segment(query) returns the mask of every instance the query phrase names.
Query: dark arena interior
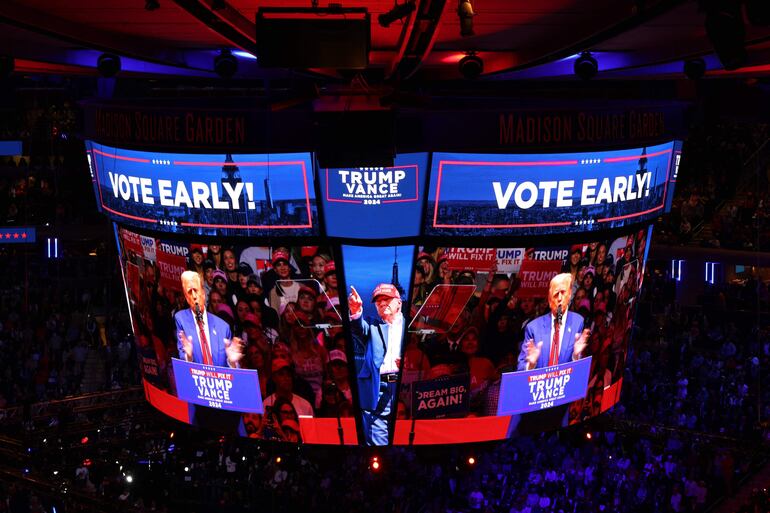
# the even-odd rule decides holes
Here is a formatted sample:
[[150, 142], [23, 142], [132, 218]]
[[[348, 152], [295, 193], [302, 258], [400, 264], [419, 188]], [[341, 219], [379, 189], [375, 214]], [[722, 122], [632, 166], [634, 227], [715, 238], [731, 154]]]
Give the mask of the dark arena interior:
[[757, 513], [770, 511], [770, 7], [766, 0], [285, 0], [3, 0], [0, 4], [0, 513], [279, 511], [429, 513]]

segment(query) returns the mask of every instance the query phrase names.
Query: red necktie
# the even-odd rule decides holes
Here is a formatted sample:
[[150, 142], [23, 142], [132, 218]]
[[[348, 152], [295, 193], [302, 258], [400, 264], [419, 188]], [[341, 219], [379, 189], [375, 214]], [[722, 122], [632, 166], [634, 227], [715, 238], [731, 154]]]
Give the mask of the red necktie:
[[206, 365], [213, 365], [213, 362], [210, 350], [205, 331], [204, 324], [202, 319], [197, 321], [199, 329], [199, 333], [202, 351], [203, 359], [203, 363]]
[[549, 366], [557, 365], [558, 363], [560, 349], [559, 342], [560, 326], [557, 319], [554, 319], [554, 333], [552, 342], [550, 355], [549, 362]]

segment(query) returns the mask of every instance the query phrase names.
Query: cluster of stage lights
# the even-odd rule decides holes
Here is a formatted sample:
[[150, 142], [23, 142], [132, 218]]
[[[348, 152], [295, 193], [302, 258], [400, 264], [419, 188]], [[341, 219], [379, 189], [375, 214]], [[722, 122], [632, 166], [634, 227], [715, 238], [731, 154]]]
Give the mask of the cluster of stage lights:
[[171, 220], [165, 220], [161, 219], [158, 223], [164, 226], [178, 226], [179, 223], [177, 221]]

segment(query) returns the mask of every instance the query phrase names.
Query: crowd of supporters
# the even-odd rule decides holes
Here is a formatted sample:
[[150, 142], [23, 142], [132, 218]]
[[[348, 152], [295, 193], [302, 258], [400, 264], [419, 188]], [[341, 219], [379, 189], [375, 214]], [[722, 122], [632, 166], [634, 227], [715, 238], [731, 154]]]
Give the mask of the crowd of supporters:
[[[770, 136], [769, 126], [765, 124], [743, 124], [722, 122], [714, 125], [692, 127], [684, 146], [682, 162], [679, 171], [676, 194], [671, 213], [659, 225], [656, 234], [656, 241], [677, 244], [699, 244], [737, 249], [754, 249], [759, 239], [761, 247], [767, 247], [768, 242], [767, 209], [765, 198], [768, 187], [768, 172], [770, 165], [768, 140]], [[699, 232], [707, 224], [711, 232], [703, 236]]]
[[[117, 280], [112, 258], [104, 252], [101, 256], [74, 257], [63, 259], [46, 259], [37, 254], [29, 254], [26, 248], [5, 247], [0, 255], [0, 266], [5, 270], [0, 276], [0, 395], [0, 407], [14, 406], [139, 384], [133, 340], [124, 306], [122, 288]], [[27, 276], [26, 280], [19, 280], [19, 276]]]
[[706, 289], [700, 306], [685, 308], [674, 306], [672, 282], [662, 273], [648, 273], [631, 351], [623, 377], [624, 395], [620, 405], [606, 415], [558, 433], [551, 432], [482, 445], [445, 448], [390, 448], [368, 453], [359, 448], [305, 447], [298, 450], [279, 443], [255, 441], [194, 431], [145, 411], [116, 415], [113, 410], [94, 422], [103, 428], [84, 444], [80, 434], [67, 436], [66, 426], [49, 427], [39, 425], [26, 435], [33, 453], [26, 464], [30, 475], [51, 479], [74, 496], [69, 500], [60, 492], [56, 498], [22, 484], [5, 485], [6, 501], [0, 501], [0, 511], [31, 511], [34, 505], [44, 511], [77, 511], [86, 496], [137, 511], [195, 511], [211, 508], [227, 511], [245, 511], [258, 507], [291, 510], [302, 508], [318, 511], [386, 511], [487, 512], [703, 511], [717, 500], [732, 493], [766, 456], [769, 430], [758, 421], [770, 415], [770, 397], [758, 378], [770, 368], [770, 343], [767, 320], [759, 306], [745, 314], [727, 299], [722, 305], [712, 299], [724, 291]]
[[[90, 421], [100, 432], [68, 434], [74, 421], [13, 426], [8, 430], [25, 442], [19, 465], [25, 475], [56, 483], [56, 492], [39, 490], [25, 480], [0, 480], [0, 512], [93, 510], [89, 497], [117, 509], [141, 511], [244, 511], [256, 509], [325, 511], [548, 512], [640, 511], [698, 512], [733, 492], [767, 454], [770, 395], [760, 381], [770, 367], [770, 325], [767, 321], [768, 290], [761, 281], [705, 289], [700, 306], [684, 308], [674, 303], [672, 282], [663, 273], [647, 272], [635, 326], [593, 342], [592, 355], [606, 357], [607, 384], [623, 380], [621, 404], [603, 417], [568, 429], [477, 446], [426, 449], [388, 448], [374, 454], [359, 448], [293, 447], [276, 441], [299, 441], [295, 427], [300, 414], [331, 417], [353, 415], [344, 338], [341, 334], [335, 264], [329, 248], [237, 248], [191, 245], [186, 268], [199, 272], [206, 287], [208, 310], [224, 319], [245, 342], [244, 367], [259, 369], [265, 398], [275, 396], [268, 418], [245, 417], [249, 436], [272, 442], [221, 436], [172, 423], [146, 406], [94, 414]], [[138, 292], [131, 296], [139, 345], [134, 344], [112, 255], [46, 261], [3, 248], [0, 263], [0, 408], [139, 384], [139, 371], [150, 357], [160, 369], [156, 385], [170, 387], [167, 359], [178, 350], [172, 314], [186, 306], [179, 291], [168, 295], [155, 262], [136, 259]], [[502, 370], [515, 368], [525, 322], [545, 311], [545, 301], [516, 298], [515, 283], [500, 273], [445, 272], [441, 248], [424, 248], [415, 273], [414, 314], [437, 284], [478, 284], [481, 294], [463, 312], [458, 326], [428, 347], [413, 339], [406, 348], [405, 370], [427, 377], [466, 372], [475, 380], [470, 414], [481, 416]], [[714, 146], [714, 158], [695, 173], [700, 183], [681, 183], [671, 240], [683, 241], [702, 220], [714, 219], [721, 246], [752, 239], [743, 227], [764, 226], [766, 203], [759, 191], [743, 205], [713, 214], [738, 186], [724, 170], [752, 154], [766, 136], [766, 127], [734, 137], [732, 128], [702, 137], [701, 147]], [[634, 237], [625, 257], [622, 246], [611, 264], [599, 259], [601, 242], [571, 249], [565, 272], [575, 275], [575, 309], [597, 326], [608, 328], [624, 289], [617, 263], [645, 251]], [[78, 202], [59, 200], [68, 183], [26, 178], [0, 180], [0, 223], [5, 223], [14, 204], [23, 222], [78, 220]], [[767, 496], [759, 491], [745, 510], [761, 511]]]
[[[410, 386], [417, 381], [449, 376], [468, 376], [471, 395], [468, 416], [497, 415], [501, 373], [524, 369], [525, 329], [531, 321], [550, 311], [545, 289], [533, 295], [527, 285], [508, 274], [460, 269], [451, 270], [446, 248], [424, 248], [418, 256], [413, 291], [412, 317], [421, 315], [420, 308], [433, 293], [441, 303], [454, 287], [482, 283], [456, 318], [445, 319], [446, 328], [427, 338], [412, 330], [405, 349], [401, 399], [404, 418], [412, 411]], [[529, 248], [524, 256], [528, 260], [544, 257], [551, 258], [563, 254], [568, 255], [558, 270], [571, 275], [572, 297], [570, 308], [591, 331], [587, 349], [582, 356], [593, 356], [589, 386], [591, 392], [584, 402], [572, 406], [569, 420], [573, 423], [602, 411], [602, 393], [621, 378], [627, 350], [636, 296], [641, 277], [641, 263], [646, 247], [646, 230], [619, 238], [544, 250]], [[437, 285], [449, 286], [442, 291]]]
[[[254, 414], [243, 417], [246, 434], [254, 438], [294, 440], [299, 436], [299, 417], [346, 417], [354, 415], [345, 338], [342, 332], [336, 266], [329, 249], [320, 247], [291, 248], [287, 247], [237, 247], [208, 244], [192, 244], [179, 247], [188, 250], [187, 269], [198, 273], [206, 296], [206, 310], [224, 321], [232, 334], [242, 342], [241, 368], [257, 369], [266, 412], [265, 416]], [[145, 377], [155, 386], [173, 391], [175, 386], [170, 358], [179, 354], [179, 335], [174, 315], [187, 307], [178, 275], [170, 275], [158, 270], [163, 258], [157, 251], [155, 262], [135, 253], [126, 242], [124, 248], [126, 270], [140, 356]], [[129, 240], [129, 235], [122, 231], [123, 241]]]

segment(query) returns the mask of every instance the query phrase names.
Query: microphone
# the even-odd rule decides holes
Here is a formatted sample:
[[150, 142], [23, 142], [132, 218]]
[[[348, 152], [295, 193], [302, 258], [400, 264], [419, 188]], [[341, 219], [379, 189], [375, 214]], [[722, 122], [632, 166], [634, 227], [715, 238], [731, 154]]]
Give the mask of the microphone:
[[556, 320], [559, 325], [562, 323], [563, 312], [562, 311], [562, 306], [560, 305], [558, 305], [556, 315]]
[[203, 320], [203, 314], [200, 307], [198, 303], [194, 303], [194, 310], [196, 321], [200, 321], [199, 322]]

